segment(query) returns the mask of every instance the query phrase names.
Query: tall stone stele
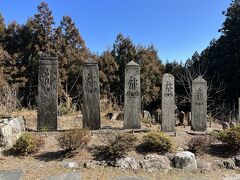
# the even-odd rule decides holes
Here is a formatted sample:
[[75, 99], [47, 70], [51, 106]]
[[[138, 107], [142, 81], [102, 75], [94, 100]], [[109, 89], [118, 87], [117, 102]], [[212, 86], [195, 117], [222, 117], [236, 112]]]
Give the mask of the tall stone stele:
[[83, 82], [83, 127], [84, 129], [97, 130], [101, 128], [100, 111], [100, 93], [99, 74], [99, 70], [98, 65], [93, 59], [89, 58], [83, 65], [83, 79], [82, 84]]
[[37, 123], [37, 127], [38, 131], [55, 131], [57, 130], [57, 126], [58, 98], [58, 87], [57, 89], [58, 81], [58, 62], [56, 57], [42, 57], [39, 62], [38, 83], [38, 104]]
[[174, 132], [175, 130], [175, 87], [174, 76], [170, 74], [166, 73], [168, 74], [164, 74], [162, 82], [162, 118], [161, 131], [168, 132]]
[[192, 86], [191, 111], [192, 118], [191, 119], [191, 129], [195, 131], [203, 131], [207, 130], [207, 83], [202, 77], [198, 77], [192, 81]]
[[140, 129], [141, 127], [141, 100], [140, 81], [140, 66], [136, 63], [134, 61], [130, 61], [126, 66], [125, 73], [125, 77], [124, 106], [124, 129]]

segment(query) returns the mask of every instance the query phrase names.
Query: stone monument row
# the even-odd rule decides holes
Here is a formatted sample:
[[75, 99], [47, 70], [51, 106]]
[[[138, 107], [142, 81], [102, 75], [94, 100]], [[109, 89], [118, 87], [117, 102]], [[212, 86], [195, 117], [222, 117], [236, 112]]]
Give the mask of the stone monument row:
[[192, 118], [191, 119], [191, 129], [195, 131], [205, 131], [207, 128], [207, 83], [202, 77], [198, 77], [192, 81], [192, 86], [191, 111]]
[[87, 128], [91, 130], [97, 130], [101, 128], [100, 111], [100, 93], [99, 74], [99, 70], [98, 65], [94, 60], [90, 58], [83, 65], [83, 81], [82, 79], [83, 87], [83, 128]]
[[162, 116], [161, 131], [168, 132], [174, 132], [175, 130], [175, 89], [174, 76], [170, 74], [164, 74], [162, 82]]
[[140, 81], [140, 66], [136, 63], [134, 61], [130, 61], [126, 66], [125, 73], [125, 77], [124, 106], [124, 129], [140, 129], [141, 127], [141, 100]]
[[58, 104], [58, 88], [57, 90], [58, 82], [58, 62], [56, 57], [42, 57], [39, 62], [38, 83], [38, 103], [37, 124], [37, 130], [40, 131], [56, 131], [57, 129], [57, 116], [58, 108], [57, 110]]
[[[56, 57], [42, 57], [39, 62], [38, 89], [38, 107], [37, 128], [38, 130], [53, 131], [57, 131], [58, 93], [57, 89], [58, 83], [58, 63]], [[83, 99], [83, 128], [93, 130], [101, 129], [100, 108], [100, 95], [99, 72], [98, 64], [93, 59], [89, 58], [83, 65], [82, 75]], [[124, 99], [124, 116], [123, 129], [141, 129], [141, 99], [140, 76], [140, 67], [135, 61], [131, 61], [126, 65], [125, 72]], [[192, 81], [192, 96], [191, 109], [192, 113], [188, 115], [191, 120], [191, 129], [195, 131], [205, 131], [207, 128], [207, 82], [202, 77], [198, 77]], [[164, 74], [162, 82], [162, 91], [161, 130], [165, 132], [175, 132], [175, 87], [174, 76], [170, 74]], [[183, 118], [180, 119], [180, 124], [183, 124]], [[239, 105], [240, 103], [240, 97], [239, 99]]]

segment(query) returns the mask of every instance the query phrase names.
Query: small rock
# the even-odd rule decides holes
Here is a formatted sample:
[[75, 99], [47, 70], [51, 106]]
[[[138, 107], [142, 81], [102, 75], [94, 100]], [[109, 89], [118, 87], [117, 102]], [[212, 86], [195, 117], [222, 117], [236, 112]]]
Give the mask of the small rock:
[[150, 112], [146, 110], [144, 110], [143, 113], [143, 117], [146, 121], [147, 120], [151, 121], [152, 118]]
[[217, 160], [216, 163], [219, 167], [229, 169], [235, 169], [235, 164], [233, 160], [231, 159], [227, 159], [229, 160]]
[[74, 162], [67, 162], [63, 163], [63, 166], [66, 168], [73, 169], [78, 168], [78, 163]]
[[106, 164], [107, 166], [106, 161], [97, 161], [91, 160], [89, 161], [85, 161], [83, 165], [84, 169], [85, 168], [93, 169], [97, 167], [95, 166], [106, 166]]
[[230, 126], [228, 122], [223, 122], [222, 125], [223, 130], [226, 130], [230, 128]]
[[188, 171], [195, 170], [197, 169], [197, 163], [195, 157], [196, 156], [192, 153], [188, 151], [184, 151], [182, 152], [178, 152], [174, 157], [173, 161], [174, 167], [179, 168], [185, 170], [190, 170]]
[[185, 116], [185, 112], [184, 111], [180, 111], [179, 116], [179, 125], [183, 125], [184, 124]]
[[17, 117], [19, 118], [14, 118], [2, 119], [0, 123], [0, 146], [4, 147], [5, 148], [11, 148], [15, 142], [20, 136], [23, 130], [24, 132], [25, 130], [25, 122], [23, 118], [21, 117]]
[[236, 155], [238, 156], [235, 156], [234, 160], [235, 158], [235, 166], [240, 167], [240, 155]]
[[0, 127], [0, 146], [7, 148], [11, 148], [13, 145], [13, 133], [11, 125], [7, 124], [4, 124], [4, 126]]
[[37, 168], [41, 168], [45, 167], [41, 164], [37, 166], [39, 167]]
[[184, 148], [180, 147], [179, 148], [178, 146], [177, 151], [184, 151]]
[[80, 173], [78, 172], [71, 172], [69, 173], [65, 173], [57, 175], [51, 176], [47, 178], [43, 179], [46, 180], [82, 180], [82, 177]]
[[127, 157], [125, 158], [117, 159], [117, 160], [115, 164], [116, 167], [119, 167], [125, 169], [131, 169], [136, 170], [140, 168], [139, 163], [135, 158], [131, 157]]
[[139, 162], [141, 167], [141, 168], [145, 169], [149, 171], [163, 170], [167, 170], [171, 169], [170, 163], [171, 164], [169, 159], [168, 158], [168, 157], [155, 154], [151, 154], [146, 156], [145, 155], [144, 160], [143, 160]]
[[236, 127], [236, 123], [234, 122], [230, 122], [229, 126], [231, 127], [229, 128], [235, 128]]
[[235, 167], [235, 164], [233, 160], [225, 160], [224, 159], [223, 164], [226, 169], [233, 169], [234, 171]]

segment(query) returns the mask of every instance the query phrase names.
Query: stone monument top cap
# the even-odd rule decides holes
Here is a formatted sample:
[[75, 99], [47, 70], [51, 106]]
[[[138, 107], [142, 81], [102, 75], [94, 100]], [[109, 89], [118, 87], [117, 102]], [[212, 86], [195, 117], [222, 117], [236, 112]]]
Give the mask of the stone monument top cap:
[[92, 65], [90, 64], [95, 65], [98, 63], [91, 58], [89, 58], [83, 63], [87, 65]]
[[194, 82], [206, 82], [206, 80], [201, 77], [203, 76], [199, 76], [192, 81]]
[[175, 77], [173, 75], [169, 73], [166, 73], [162, 76], [167, 77]]
[[129, 63], [128, 62], [126, 66], [138, 66], [139, 68], [139, 64], [138, 64], [133, 60], [132, 59]]

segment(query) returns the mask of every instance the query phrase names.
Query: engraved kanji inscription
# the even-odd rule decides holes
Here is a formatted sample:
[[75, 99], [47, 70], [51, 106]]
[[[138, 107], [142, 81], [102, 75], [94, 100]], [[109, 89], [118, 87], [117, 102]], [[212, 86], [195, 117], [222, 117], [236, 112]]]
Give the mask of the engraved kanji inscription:
[[196, 91], [195, 95], [196, 103], [195, 101], [196, 105], [203, 105], [204, 104], [203, 91], [201, 88], [198, 88]]
[[89, 93], [99, 92], [99, 90], [97, 86], [97, 83], [96, 76], [92, 75], [93, 74], [88, 74], [86, 78], [85, 91]]
[[136, 98], [138, 95], [139, 97], [139, 93], [137, 89], [136, 91], [138, 85], [138, 81], [134, 76], [130, 76], [128, 83], [128, 90], [126, 96]]
[[56, 89], [56, 84], [52, 82], [55, 82], [56, 80], [56, 75], [57, 77], [56, 73], [51, 71], [52, 70], [48, 68], [44, 68], [44, 69], [41, 75], [40, 79], [40, 83], [39, 83], [42, 90], [46, 92], [47, 91], [54, 91], [52, 90]]
[[165, 89], [165, 91], [164, 95], [167, 96], [173, 96], [173, 84], [171, 82], [167, 81], [166, 84]]

